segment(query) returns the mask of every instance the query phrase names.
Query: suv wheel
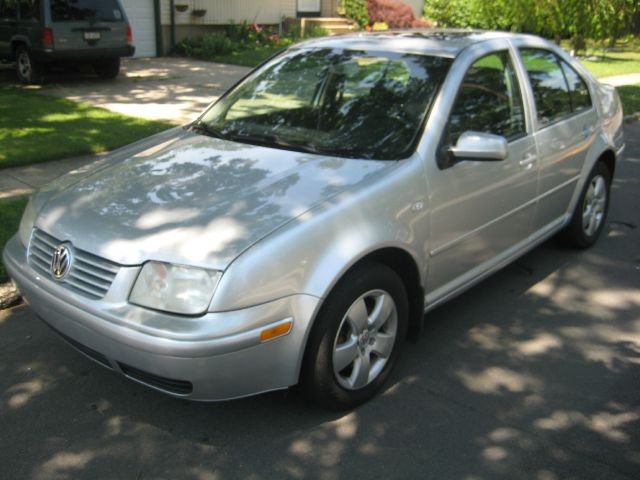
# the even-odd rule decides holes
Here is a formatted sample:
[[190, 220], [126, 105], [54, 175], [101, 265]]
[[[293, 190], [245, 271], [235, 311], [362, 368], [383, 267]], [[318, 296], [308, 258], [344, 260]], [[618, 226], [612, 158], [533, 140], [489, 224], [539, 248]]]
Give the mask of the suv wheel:
[[611, 181], [611, 174], [605, 164], [600, 161], [593, 168], [584, 186], [575, 209], [570, 223], [562, 233], [562, 239], [570, 246], [582, 249], [590, 247], [596, 242], [604, 227], [608, 211]]
[[380, 390], [392, 371], [406, 334], [408, 319], [408, 301], [403, 283], [394, 271], [383, 265], [375, 264], [353, 271], [342, 279], [328, 297], [321, 309], [309, 339], [302, 374], [302, 387], [308, 397], [324, 407], [336, 410], [348, 409], [367, 401]]
[[95, 71], [99, 77], [106, 79], [113, 79], [117, 77], [119, 73], [120, 67], [120, 57], [114, 58], [107, 58], [95, 63], [93, 66]]
[[29, 84], [37, 84], [42, 82], [43, 78], [43, 65], [33, 59], [33, 57], [27, 47], [21, 45], [16, 48], [16, 70], [18, 78], [22, 83]]

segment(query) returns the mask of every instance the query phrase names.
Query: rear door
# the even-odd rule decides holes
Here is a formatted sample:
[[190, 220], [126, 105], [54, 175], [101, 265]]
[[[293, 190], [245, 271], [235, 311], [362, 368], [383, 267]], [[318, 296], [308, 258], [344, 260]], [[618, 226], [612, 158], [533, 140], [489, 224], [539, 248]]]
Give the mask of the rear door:
[[125, 13], [117, 0], [50, 0], [50, 9], [49, 13], [54, 34], [54, 41], [55, 49], [60, 51], [69, 50], [98, 50], [104, 48], [117, 48], [126, 46], [126, 32], [127, 26]]
[[534, 229], [552, 228], [565, 220], [569, 205], [576, 188], [588, 150], [595, 137], [595, 127], [597, 120], [597, 112], [593, 106], [587, 85], [575, 69], [553, 52], [546, 49], [520, 47], [519, 52], [526, 71], [535, 102], [536, 118], [536, 129], [535, 138], [538, 146], [540, 175], [538, 208], [534, 222]]
[[15, 32], [17, 23], [17, 0], [0, 0], [0, 56], [7, 56], [11, 54], [11, 46], [10, 41]]
[[429, 294], [426, 302], [431, 303], [452, 292], [498, 263], [530, 235], [537, 191], [537, 168], [535, 143], [525, 121], [525, 104], [521, 87], [521, 74], [517, 71], [512, 51], [506, 43], [502, 48], [473, 59], [460, 84], [443, 133], [439, 155], [446, 155], [449, 147], [454, 146], [461, 134], [468, 131], [489, 133], [504, 136], [508, 143], [508, 158], [500, 161], [483, 161], [463, 160], [446, 166], [429, 164], [427, 174], [430, 214], [430, 254], [428, 276]]

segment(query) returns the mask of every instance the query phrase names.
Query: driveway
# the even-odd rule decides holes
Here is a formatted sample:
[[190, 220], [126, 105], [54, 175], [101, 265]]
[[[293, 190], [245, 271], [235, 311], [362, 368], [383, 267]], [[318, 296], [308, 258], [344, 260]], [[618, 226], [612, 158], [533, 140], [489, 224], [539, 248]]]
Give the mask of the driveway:
[[76, 353], [23, 306], [0, 312], [0, 479], [170, 479], [219, 480], [236, 478], [353, 479], [367, 478], [488, 479], [640, 479], [640, 229], [640, 123], [627, 127], [628, 158], [618, 164], [607, 233], [593, 249], [581, 252], [564, 249], [551, 240], [450, 303], [430, 313], [422, 336], [409, 344], [385, 392], [351, 413], [327, 413], [301, 401], [294, 392], [273, 393], [243, 400], [214, 404], [193, 403], [171, 398], [121, 378]]
[[[101, 80], [91, 73], [72, 71], [54, 71], [49, 74], [46, 85], [38, 90], [45, 93], [87, 103], [121, 113], [156, 120], [161, 120], [177, 124], [187, 123], [192, 120], [209, 104], [250, 71], [247, 67], [215, 63], [183, 58], [154, 58], [124, 59], [120, 76], [115, 80]], [[8, 65], [0, 68], [0, 83], [13, 83], [17, 81], [13, 71]]]

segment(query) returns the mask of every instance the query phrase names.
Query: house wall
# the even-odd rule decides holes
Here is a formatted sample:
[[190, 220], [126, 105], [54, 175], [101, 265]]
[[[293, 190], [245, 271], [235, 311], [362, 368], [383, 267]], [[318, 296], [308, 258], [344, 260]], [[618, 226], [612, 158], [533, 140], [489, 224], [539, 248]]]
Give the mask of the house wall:
[[336, 13], [337, 8], [338, 0], [321, 0], [321, 15], [324, 17], [337, 17], [337, 11]]
[[[279, 24], [283, 17], [296, 17], [296, 0], [175, 0], [175, 5], [184, 4], [190, 6], [186, 12], [175, 12], [176, 25], [220, 25], [229, 24], [231, 20], [235, 23], [241, 23], [245, 20], [250, 23], [269, 24]], [[170, 0], [161, 0], [161, 25], [170, 25]], [[198, 18], [192, 15], [193, 9], [206, 9], [207, 11], [204, 17]]]

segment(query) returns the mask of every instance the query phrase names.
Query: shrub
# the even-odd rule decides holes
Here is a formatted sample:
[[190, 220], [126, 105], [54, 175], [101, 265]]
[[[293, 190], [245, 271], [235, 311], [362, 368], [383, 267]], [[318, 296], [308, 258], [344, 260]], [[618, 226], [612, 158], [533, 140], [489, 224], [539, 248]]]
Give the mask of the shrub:
[[369, 22], [375, 23], [382, 22], [386, 24], [391, 28], [415, 28], [430, 27], [429, 23], [422, 19], [417, 18], [412, 8], [408, 4], [393, 0], [368, 0], [368, 12]]
[[176, 50], [180, 53], [190, 56], [204, 58], [210, 58], [219, 55], [228, 54], [234, 50], [234, 43], [230, 38], [225, 35], [215, 34], [209, 34], [203, 36], [185, 39], [176, 45]]
[[326, 29], [321, 27], [317, 27], [305, 28], [304, 38], [314, 38], [328, 36], [330, 32]]
[[344, 8], [346, 15], [353, 20], [358, 23], [361, 27], [365, 27], [369, 22], [369, 16], [367, 6], [367, 0], [343, 0], [342, 4]]
[[473, 10], [474, 6], [469, 0], [426, 0], [424, 4], [423, 16], [437, 23], [439, 27], [449, 27], [466, 28], [472, 26], [478, 26], [476, 20], [476, 14]]
[[[312, 27], [305, 27], [304, 38], [313, 38], [327, 36], [329, 35], [329, 31], [321, 27], [316, 26]], [[294, 23], [289, 25], [287, 29], [286, 37], [294, 41], [299, 40], [303, 38], [301, 32], [301, 27], [299, 23]]]

